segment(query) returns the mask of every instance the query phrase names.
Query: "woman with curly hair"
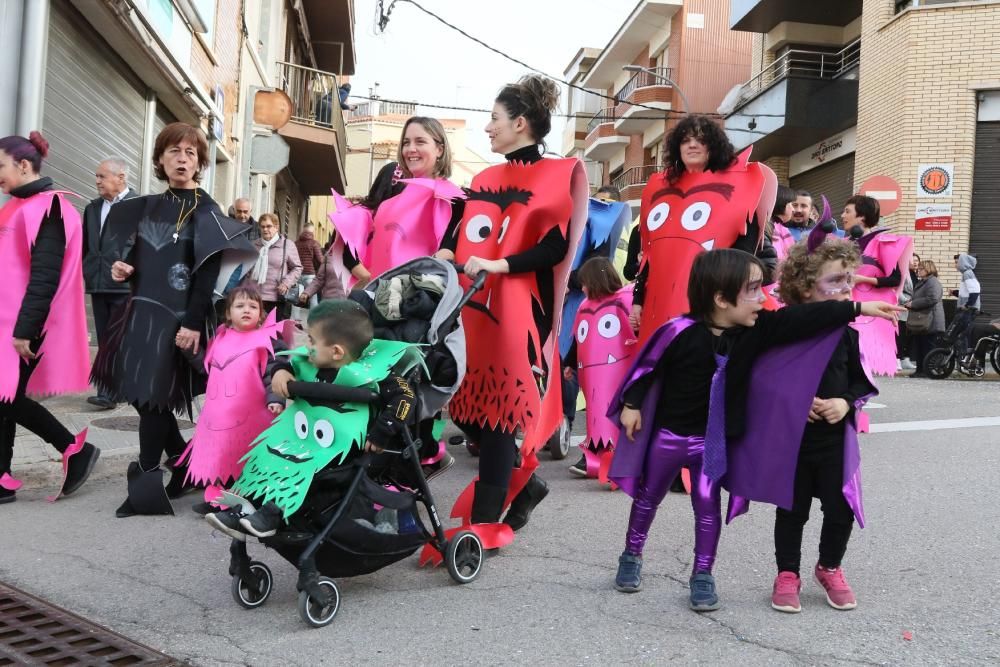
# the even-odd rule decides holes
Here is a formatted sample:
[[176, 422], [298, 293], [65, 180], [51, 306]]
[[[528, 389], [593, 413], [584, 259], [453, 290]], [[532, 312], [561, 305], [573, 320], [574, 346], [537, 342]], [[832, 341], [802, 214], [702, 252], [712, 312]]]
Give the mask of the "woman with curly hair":
[[777, 257], [763, 231], [771, 215], [778, 181], [772, 171], [762, 164], [749, 162], [749, 149], [738, 155], [722, 129], [714, 120], [702, 115], [688, 115], [675, 126], [667, 138], [665, 171], [652, 175], [643, 192], [639, 226], [643, 259], [635, 287], [632, 323], [640, 332], [640, 340], [644, 340], [663, 323], [687, 311], [686, 284], [693, 258], [705, 250], [732, 247], [756, 254], [765, 266], [765, 284], [770, 283]]

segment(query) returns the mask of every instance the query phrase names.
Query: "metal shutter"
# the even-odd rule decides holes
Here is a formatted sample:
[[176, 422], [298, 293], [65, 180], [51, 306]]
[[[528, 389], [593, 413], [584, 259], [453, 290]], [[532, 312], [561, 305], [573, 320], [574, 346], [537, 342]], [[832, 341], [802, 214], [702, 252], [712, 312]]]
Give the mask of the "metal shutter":
[[142, 83], [92, 26], [65, 0], [56, 0], [51, 7], [44, 107], [43, 132], [50, 144], [50, 155], [43, 166], [43, 174], [51, 176], [58, 187], [68, 189], [82, 195], [88, 200], [96, 196], [94, 178], [96, 165], [104, 158], [115, 155], [124, 159], [129, 169], [129, 182], [133, 187], [138, 183], [143, 135], [145, 102]]
[[976, 149], [974, 168], [971, 219], [970, 253], [976, 256], [978, 263], [975, 271], [982, 287], [983, 309], [991, 313], [996, 317], [1000, 317], [1000, 122], [977, 122]]
[[[176, 119], [162, 104], [158, 103], [155, 114], [153, 135], [154, 139], [163, 129], [167, 125], [176, 121]], [[167, 183], [156, 178], [154, 173], [150, 179], [149, 192], [144, 194], [155, 194], [163, 192], [167, 189], [168, 185]], [[148, 158], [151, 162], [152, 154]]]
[[848, 155], [794, 177], [790, 178], [790, 187], [796, 190], [805, 190], [810, 192], [818, 209], [822, 212], [820, 195], [825, 195], [829, 201], [834, 217], [839, 220], [839, 214], [842, 210], [846, 200], [854, 194], [853, 182], [854, 178], [855, 154]]

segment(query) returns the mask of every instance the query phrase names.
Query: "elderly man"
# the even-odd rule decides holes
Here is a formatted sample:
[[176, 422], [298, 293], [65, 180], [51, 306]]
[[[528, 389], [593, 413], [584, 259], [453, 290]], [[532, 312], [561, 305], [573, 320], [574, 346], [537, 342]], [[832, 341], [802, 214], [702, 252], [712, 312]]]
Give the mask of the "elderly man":
[[253, 218], [251, 214], [251, 201], [247, 198], [239, 198], [232, 204], [232, 216], [237, 220], [250, 226], [250, 230], [246, 236], [248, 240], [252, 242], [260, 238], [260, 231], [256, 221]]
[[[85, 207], [83, 217], [83, 273], [87, 293], [90, 294], [97, 338], [98, 347], [105, 345], [110, 316], [125, 303], [129, 293], [128, 285], [111, 280], [111, 265], [122, 257], [123, 249], [115, 240], [117, 235], [105, 231], [105, 223], [111, 209], [117, 202], [138, 196], [127, 186], [127, 167], [123, 159], [118, 157], [108, 157], [97, 166], [95, 177], [98, 196]], [[114, 408], [115, 402], [109, 397], [98, 391], [98, 395], [87, 398], [87, 402], [102, 409]]]

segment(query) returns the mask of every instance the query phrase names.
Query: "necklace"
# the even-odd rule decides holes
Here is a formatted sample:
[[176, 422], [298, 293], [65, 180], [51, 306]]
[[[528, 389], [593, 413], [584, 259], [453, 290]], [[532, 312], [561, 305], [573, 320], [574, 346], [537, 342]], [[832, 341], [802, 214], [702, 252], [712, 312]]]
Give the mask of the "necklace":
[[182, 198], [177, 196], [172, 190], [168, 188], [168, 192], [174, 197], [180, 201], [181, 205], [181, 210], [177, 221], [175, 225], [175, 231], [172, 236], [174, 244], [177, 244], [179, 237], [179, 233], [188, 218], [192, 215], [198, 204], [199, 198], [198, 190], [195, 190], [194, 197], [194, 202], [192, 208], [185, 212], [185, 200]]

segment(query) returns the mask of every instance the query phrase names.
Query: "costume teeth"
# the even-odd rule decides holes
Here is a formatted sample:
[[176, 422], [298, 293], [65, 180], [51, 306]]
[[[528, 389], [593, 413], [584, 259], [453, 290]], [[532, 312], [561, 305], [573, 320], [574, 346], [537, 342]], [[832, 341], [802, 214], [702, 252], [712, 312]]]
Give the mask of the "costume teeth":
[[617, 362], [619, 360], [612, 355], [613, 354], [608, 354], [607, 361], [608, 364], [612, 364]]
[[704, 249], [708, 251], [712, 250], [714, 246], [715, 239], [711, 239], [701, 244]]

